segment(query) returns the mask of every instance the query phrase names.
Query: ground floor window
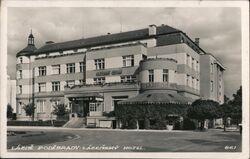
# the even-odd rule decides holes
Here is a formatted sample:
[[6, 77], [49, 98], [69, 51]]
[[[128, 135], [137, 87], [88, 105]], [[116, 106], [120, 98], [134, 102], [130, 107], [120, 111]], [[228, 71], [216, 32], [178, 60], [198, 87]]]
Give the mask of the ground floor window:
[[47, 101], [43, 100], [37, 100], [37, 109], [36, 107], [37, 113], [42, 113], [46, 111], [44, 111], [45, 103]]
[[103, 108], [103, 103], [102, 102], [99, 102], [95, 103], [89, 103], [89, 111], [92, 112], [102, 112]]
[[105, 77], [97, 77], [99, 78], [94, 78], [94, 84], [100, 84], [105, 83]]

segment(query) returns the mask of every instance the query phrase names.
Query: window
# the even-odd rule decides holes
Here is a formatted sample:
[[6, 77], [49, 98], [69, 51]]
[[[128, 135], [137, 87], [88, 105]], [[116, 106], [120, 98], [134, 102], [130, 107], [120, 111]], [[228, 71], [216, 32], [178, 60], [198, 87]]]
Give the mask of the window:
[[44, 112], [45, 100], [37, 100], [37, 109], [36, 107], [37, 113], [43, 113]]
[[192, 77], [192, 88], [194, 88], [195, 87], [194, 82], [195, 78], [194, 80], [194, 77]]
[[154, 70], [148, 70], [149, 74], [149, 82], [154, 82]]
[[181, 37], [181, 43], [185, 42], [184, 41], [184, 37]]
[[52, 65], [52, 74], [60, 74], [60, 65]]
[[70, 87], [74, 86], [75, 85], [75, 81], [73, 80], [68, 80], [70, 81], [66, 81], [66, 85]]
[[105, 62], [103, 58], [101, 59], [97, 59], [93, 60], [95, 61], [96, 70], [106, 69], [105, 68]]
[[67, 73], [75, 73], [75, 63], [68, 63], [70, 64], [66, 64], [67, 68]]
[[41, 92], [45, 92], [46, 90], [46, 83], [38, 83], [38, 91]]
[[53, 92], [58, 91], [60, 91], [60, 82], [58, 81], [54, 81], [56, 82], [52, 82], [52, 90]]
[[18, 94], [22, 94], [22, 85], [19, 85], [18, 88], [18, 92], [17, 90]]
[[94, 78], [94, 84], [100, 84], [105, 83], [105, 77], [101, 77], [97, 78]]
[[197, 78], [196, 85], [196, 89], [200, 90], [199, 89], [199, 80]]
[[168, 82], [168, 78], [169, 70], [167, 69], [163, 69], [163, 82]]
[[195, 61], [194, 57], [193, 59], [192, 57], [192, 68], [195, 69], [194, 65]]
[[186, 78], [186, 85], [189, 86], [189, 77], [191, 76], [187, 75]]
[[21, 56], [19, 59], [20, 64], [21, 63], [23, 63], [23, 58]]
[[22, 114], [22, 102], [18, 102], [18, 108], [17, 112], [18, 114]]
[[84, 80], [80, 79], [82, 80], [79, 80], [79, 84], [82, 85], [85, 83]]
[[135, 80], [135, 76], [131, 75], [126, 75], [128, 76], [121, 76], [121, 82], [134, 82]]
[[186, 60], [186, 64], [189, 65], [190, 54], [189, 56], [187, 53]]
[[213, 72], [214, 67], [212, 66], [214, 66], [212, 62], [211, 64], [211, 67], [210, 70], [212, 74]]
[[80, 72], [84, 72], [84, 66], [85, 68], [84, 62], [81, 62], [79, 63], [80, 67]]
[[131, 55], [127, 56], [123, 56], [123, 67], [135, 66], [134, 65], [134, 55]]
[[197, 60], [196, 65], [196, 71], [199, 71], [199, 62]]
[[89, 111], [92, 112], [102, 112], [103, 103], [102, 102], [98, 102], [96, 103], [89, 103]]
[[212, 87], [210, 89], [212, 93], [213, 91], [213, 86], [214, 88], [213, 84], [213, 81], [209, 82], [211, 83], [210, 87]]
[[39, 69], [39, 76], [45, 76], [46, 74], [46, 66], [41, 66], [37, 68]]
[[18, 79], [22, 79], [22, 70], [18, 70], [17, 73], [17, 77]]

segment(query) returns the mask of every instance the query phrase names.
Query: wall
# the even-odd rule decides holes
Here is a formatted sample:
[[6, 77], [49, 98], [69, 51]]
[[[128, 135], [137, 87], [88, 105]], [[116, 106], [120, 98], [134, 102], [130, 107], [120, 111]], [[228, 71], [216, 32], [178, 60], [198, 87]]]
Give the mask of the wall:
[[[224, 88], [223, 73], [223, 69], [218, 63], [218, 62], [212, 55], [208, 54], [206, 55], [202, 55], [201, 58], [201, 93], [202, 97], [216, 101], [220, 102], [218, 103], [223, 103], [224, 101]], [[212, 84], [211, 86], [211, 81], [213, 81], [213, 87], [211, 92], [211, 90]], [[211, 73], [211, 67], [213, 66], [213, 70]], [[213, 64], [212, 66], [211, 64], [212, 62]], [[220, 76], [221, 73], [221, 78]], [[221, 89], [220, 87], [221, 84]]]

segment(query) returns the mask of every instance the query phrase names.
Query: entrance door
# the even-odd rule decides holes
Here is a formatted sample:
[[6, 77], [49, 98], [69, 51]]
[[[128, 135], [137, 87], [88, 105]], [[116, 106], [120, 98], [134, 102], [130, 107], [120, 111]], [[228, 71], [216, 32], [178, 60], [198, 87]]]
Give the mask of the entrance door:
[[83, 117], [85, 117], [89, 115], [89, 102], [87, 101], [83, 101], [82, 106], [84, 110], [83, 115]]
[[89, 113], [89, 107], [88, 109], [89, 102], [84, 100], [76, 100], [72, 102], [72, 113], [76, 113], [78, 116], [79, 117], [86, 117]]

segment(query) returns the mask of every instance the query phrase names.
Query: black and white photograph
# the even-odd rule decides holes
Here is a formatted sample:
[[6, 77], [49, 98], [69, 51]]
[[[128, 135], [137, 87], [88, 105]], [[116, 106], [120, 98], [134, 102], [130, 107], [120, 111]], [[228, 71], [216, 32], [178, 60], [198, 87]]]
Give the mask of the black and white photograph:
[[47, 1], [26, 1], [22, 3], [14, 1], [3, 1], [1, 15], [1, 65], [1, 120], [1, 129], [5, 133], [1, 133], [1, 157], [18, 157], [22, 158], [37, 157], [98, 157], [111, 158], [115, 157], [128, 158], [132, 157], [157, 158], [216, 158], [220, 157], [249, 158], [249, 71], [249, 35], [248, 31], [249, 23], [247, 15], [249, 10], [247, 1], [243, 1], [227, 3], [204, 1], [186, 3], [182, 0], [178, 3], [159, 1], [144, 1], [122, 3], [111, 1], [97, 1], [93, 3], [85, 1], [55, 1], [51, 4]]

